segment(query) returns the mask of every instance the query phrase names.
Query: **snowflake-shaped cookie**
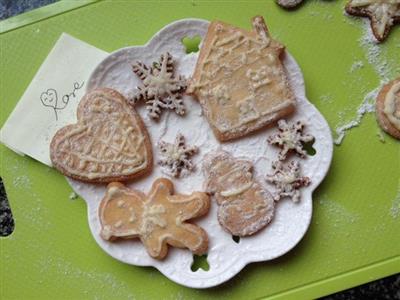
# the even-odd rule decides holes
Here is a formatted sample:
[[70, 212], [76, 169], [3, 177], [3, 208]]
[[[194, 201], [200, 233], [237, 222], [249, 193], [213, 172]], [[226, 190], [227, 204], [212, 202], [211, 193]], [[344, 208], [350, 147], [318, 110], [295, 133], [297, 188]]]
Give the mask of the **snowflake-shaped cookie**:
[[149, 116], [154, 119], [159, 119], [161, 113], [163, 109], [170, 109], [175, 111], [179, 115], [185, 115], [185, 109], [182, 97], [183, 94], [186, 89], [186, 80], [181, 76], [174, 76], [174, 63], [171, 55], [168, 52], [161, 55], [159, 62], [156, 62], [150, 67], [139, 61], [132, 65], [133, 72], [138, 76], [143, 83], [143, 86], [138, 87], [139, 92], [132, 99], [133, 104], [135, 104], [141, 100], [145, 101]]
[[163, 141], [158, 142], [158, 146], [159, 150], [162, 157], [159, 162], [160, 165], [169, 168], [168, 173], [172, 176], [178, 178], [180, 177], [183, 171], [189, 172], [193, 171], [195, 167], [190, 158], [192, 156], [198, 152], [198, 148], [194, 146], [186, 146], [185, 139], [182, 134], [177, 134], [176, 138], [174, 143], [167, 143]]
[[303, 147], [302, 142], [305, 143], [313, 141], [314, 137], [308, 134], [303, 134], [304, 125], [300, 120], [293, 124], [288, 124], [284, 119], [278, 121], [279, 133], [276, 134], [269, 137], [267, 140], [270, 145], [274, 144], [281, 148], [278, 157], [279, 160], [285, 160], [289, 152], [292, 151], [296, 152], [299, 156], [304, 158], [307, 154]]
[[276, 161], [272, 163], [273, 174], [266, 176], [266, 180], [276, 186], [277, 190], [274, 196], [274, 200], [278, 201], [282, 198], [286, 197], [290, 197], [294, 203], [300, 201], [300, 193], [299, 188], [310, 185], [310, 181], [309, 177], [305, 177], [301, 176], [300, 169], [300, 165], [298, 161], [292, 161], [285, 167], [281, 161]]

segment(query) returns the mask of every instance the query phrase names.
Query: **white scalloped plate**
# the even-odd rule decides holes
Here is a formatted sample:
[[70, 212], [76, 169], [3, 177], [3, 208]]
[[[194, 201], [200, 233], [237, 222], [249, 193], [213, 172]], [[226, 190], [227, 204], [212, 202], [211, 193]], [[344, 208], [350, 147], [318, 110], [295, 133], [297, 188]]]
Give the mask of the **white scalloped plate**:
[[[228, 280], [234, 276], [246, 265], [252, 262], [272, 260], [290, 251], [302, 238], [308, 229], [312, 215], [312, 193], [326, 175], [332, 158], [332, 139], [330, 129], [325, 119], [314, 106], [306, 99], [304, 83], [301, 71], [293, 57], [287, 54], [283, 61], [298, 102], [297, 111], [288, 121], [301, 120], [305, 121], [307, 132], [315, 136], [314, 148], [317, 153], [301, 161], [303, 174], [310, 177], [312, 181], [311, 185], [301, 190], [302, 196], [300, 203], [293, 203], [289, 200], [284, 199], [277, 204], [274, 219], [267, 227], [251, 237], [242, 238], [237, 244], [220, 226], [217, 220], [217, 205], [213, 203], [207, 216], [195, 222], [206, 230], [209, 236], [209, 250], [207, 260], [211, 269], [207, 271], [201, 270], [191, 271], [193, 257], [190, 251], [183, 249], [170, 248], [167, 258], [162, 261], [152, 259], [138, 240], [130, 240], [115, 242], [103, 241], [99, 235], [100, 227], [98, 216], [98, 206], [105, 192], [105, 186], [82, 183], [69, 179], [72, 188], [87, 202], [90, 229], [96, 241], [103, 250], [116, 259], [129, 264], [141, 266], [154, 266], [167, 277], [182, 285], [195, 288], [205, 288], [215, 286]], [[266, 144], [266, 138], [278, 129], [272, 128], [263, 130], [254, 135], [223, 144], [218, 143], [201, 111], [199, 104], [188, 95], [184, 99], [187, 110], [186, 117], [180, 117], [172, 112], [165, 112], [158, 123], [149, 119], [143, 106], [138, 106], [138, 111], [143, 118], [151, 137], [155, 162], [159, 159], [155, 146], [160, 139], [171, 142], [179, 131], [185, 136], [188, 144], [198, 146], [201, 152], [193, 158], [197, 168], [191, 175], [180, 179], [173, 179], [176, 191], [180, 193], [189, 193], [195, 190], [203, 190], [203, 175], [201, 171], [201, 163], [204, 155], [219, 148], [226, 150], [236, 157], [245, 157], [253, 161], [256, 178], [271, 192], [272, 187], [265, 182], [264, 175], [271, 172], [271, 162], [277, 158], [278, 149]], [[109, 55], [94, 71], [89, 79], [88, 90], [100, 87], [111, 87], [130, 98], [140, 83], [131, 70], [131, 63], [137, 60], [150, 64], [158, 59], [161, 53], [169, 51], [175, 59], [178, 73], [188, 77], [193, 73], [198, 53], [186, 54], [181, 41], [183, 37], [204, 36], [207, 30], [208, 21], [195, 19], [186, 19], [172, 23], [161, 30], [145, 46], [123, 48]], [[129, 184], [130, 187], [140, 189], [147, 192], [155, 179], [161, 176], [165, 177], [160, 166], [155, 163], [152, 174]]]

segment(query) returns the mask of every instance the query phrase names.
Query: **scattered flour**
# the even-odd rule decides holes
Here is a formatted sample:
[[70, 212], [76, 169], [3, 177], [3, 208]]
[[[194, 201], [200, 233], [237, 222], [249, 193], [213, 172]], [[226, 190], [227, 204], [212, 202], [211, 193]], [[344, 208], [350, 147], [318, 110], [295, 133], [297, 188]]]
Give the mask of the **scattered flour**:
[[19, 188], [26, 189], [30, 189], [32, 185], [30, 178], [26, 175], [21, 175], [14, 178], [13, 183], [14, 187]]
[[81, 269], [67, 261], [61, 258], [57, 258], [44, 256], [39, 262], [42, 273], [58, 273], [56, 274], [65, 278], [64, 283], [66, 286], [74, 284], [74, 279], [78, 279], [86, 287], [81, 292], [88, 295], [94, 295], [94, 299], [108, 299], [106, 295], [110, 292], [116, 298], [123, 299], [135, 299], [135, 296], [131, 294], [131, 291], [128, 284], [120, 280], [112, 274], [103, 272], [96, 270], [89, 271]]
[[350, 73], [354, 73], [355, 71], [364, 67], [364, 65], [363, 61], [358, 60], [360, 61], [355, 61], [352, 65], [350, 69]]
[[392, 207], [390, 209], [390, 215], [394, 218], [396, 218], [400, 216], [400, 186], [399, 186], [397, 195], [395, 199], [394, 199], [392, 203]]
[[[359, 43], [362, 49], [364, 49], [366, 60], [373, 68], [379, 77], [380, 82], [379, 87], [367, 93], [357, 110], [356, 115], [354, 118], [346, 123], [339, 124], [336, 128], [337, 137], [334, 142], [337, 146], [341, 144], [348, 130], [359, 126], [364, 115], [375, 111], [375, 105], [376, 97], [382, 85], [389, 81], [397, 71], [395, 68], [396, 64], [393, 60], [388, 60], [385, 55], [383, 46], [377, 43], [375, 38], [372, 33], [370, 27], [369, 20], [363, 19], [364, 32], [363, 36], [359, 39]], [[364, 67], [364, 63], [359, 60], [353, 63], [350, 69], [349, 73], [353, 73], [357, 70]], [[382, 132], [378, 136], [381, 142], [384, 142]], [[339, 112], [339, 117], [342, 112]], [[345, 18], [350, 20], [352, 18]]]
[[357, 112], [355, 118], [346, 123], [339, 126], [336, 129], [337, 138], [333, 141], [336, 145], [340, 145], [342, 142], [345, 136], [347, 131], [355, 127], [358, 127], [361, 123], [361, 121], [365, 114], [370, 113], [375, 111], [375, 100], [378, 93], [380, 89], [380, 86], [367, 94], [364, 98], [360, 106], [358, 107]]
[[359, 214], [348, 211], [344, 206], [337, 202], [333, 200], [328, 199], [324, 194], [319, 201], [319, 203], [324, 210], [328, 213], [329, 217], [329, 222], [331, 222], [332, 223], [334, 227], [338, 227], [350, 224], [357, 222], [359, 218]]
[[321, 95], [319, 98], [322, 103], [330, 104], [333, 103], [333, 98], [331, 94], [324, 94], [326, 95]]
[[377, 44], [376, 40], [371, 31], [369, 23], [369, 20], [364, 20], [364, 32], [363, 36], [359, 40], [360, 46], [365, 50], [366, 54], [366, 58], [369, 64], [374, 68], [376, 72], [379, 76], [381, 81], [385, 82], [389, 81], [392, 72], [391, 65], [387, 60], [382, 54], [382, 45]]

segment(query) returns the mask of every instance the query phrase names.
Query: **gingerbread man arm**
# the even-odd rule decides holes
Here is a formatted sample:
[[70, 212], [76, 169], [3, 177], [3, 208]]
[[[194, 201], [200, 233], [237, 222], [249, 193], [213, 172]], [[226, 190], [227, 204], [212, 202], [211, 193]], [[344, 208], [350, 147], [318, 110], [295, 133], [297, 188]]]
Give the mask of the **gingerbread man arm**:
[[172, 246], [180, 248], [187, 248], [194, 253], [199, 255], [203, 254], [207, 251], [208, 247], [208, 238], [206, 232], [201, 228], [193, 224], [185, 223], [181, 225], [174, 228], [175, 235], [167, 238], [166, 242]]

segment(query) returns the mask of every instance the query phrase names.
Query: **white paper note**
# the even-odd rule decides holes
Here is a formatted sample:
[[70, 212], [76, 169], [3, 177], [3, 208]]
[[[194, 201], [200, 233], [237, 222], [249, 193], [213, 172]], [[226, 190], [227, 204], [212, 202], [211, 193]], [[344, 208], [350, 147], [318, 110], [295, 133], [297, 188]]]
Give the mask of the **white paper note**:
[[76, 122], [76, 112], [77, 106], [85, 91], [87, 78], [98, 63], [109, 54], [67, 34], [63, 33], [47, 57], [6, 122], [0, 131], [0, 141], [11, 149], [20, 154], [25, 154], [47, 165], [51, 166], [49, 154], [49, 145], [53, 136], [58, 129], [68, 124]]

